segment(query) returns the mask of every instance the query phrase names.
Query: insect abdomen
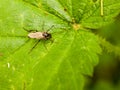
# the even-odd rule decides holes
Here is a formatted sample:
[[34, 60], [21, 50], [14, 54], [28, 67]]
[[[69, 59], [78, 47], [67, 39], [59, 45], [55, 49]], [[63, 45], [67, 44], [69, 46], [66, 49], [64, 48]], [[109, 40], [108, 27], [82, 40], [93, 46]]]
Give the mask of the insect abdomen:
[[42, 34], [44, 33], [40, 32], [31, 32], [33, 33], [29, 33], [28, 36], [30, 38], [40, 39], [44, 39], [44, 36]]

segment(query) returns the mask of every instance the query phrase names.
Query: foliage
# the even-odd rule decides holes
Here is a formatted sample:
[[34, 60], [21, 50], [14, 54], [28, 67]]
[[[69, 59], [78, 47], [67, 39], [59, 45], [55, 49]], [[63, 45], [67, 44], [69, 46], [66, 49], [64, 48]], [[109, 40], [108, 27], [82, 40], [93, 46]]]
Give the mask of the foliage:
[[[92, 76], [93, 72], [93, 68], [98, 64], [98, 55], [101, 53], [101, 49], [99, 43], [100, 38], [89, 30], [99, 28], [110, 23], [114, 21], [114, 17], [119, 14], [120, 8], [120, 0], [110, 0], [112, 1], [106, 0], [104, 2], [104, 14], [105, 15], [101, 16], [100, 0], [93, 1], [91, 0], [33, 0], [0, 0], [0, 59], [0, 90], [83, 90], [85, 78], [85, 74], [86, 75]], [[43, 27], [45, 31], [49, 29], [53, 24], [55, 26], [50, 31], [53, 40], [42, 40], [38, 43], [36, 47], [31, 50], [31, 49], [35, 44], [38, 40], [29, 38], [27, 37], [28, 33], [23, 28], [30, 30], [36, 30], [44, 32]]]

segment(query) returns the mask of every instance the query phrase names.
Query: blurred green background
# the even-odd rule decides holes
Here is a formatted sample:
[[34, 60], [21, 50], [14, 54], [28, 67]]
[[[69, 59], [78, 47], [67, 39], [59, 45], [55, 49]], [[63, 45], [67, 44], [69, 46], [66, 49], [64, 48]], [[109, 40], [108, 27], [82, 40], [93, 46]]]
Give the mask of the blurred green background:
[[[94, 72], [93, 77], [87, 77], [86, 81], [87, 85], [85, 86], [85, 90], [120, 90], [120, 55], [119, 57], [120, 53], [120, 52], [116, 52], [118, 53], [117, 55], [113, 52], [108, 52], [108, 51], [104, 49], [102, 53], [99, 57], [100, 57], [99, 64], [95, 67], [95, 71]], [[110, 42], [110, 43], [116, 47], [120, 47], [120, 15], [119, 15], [115, 18], [115, 22], [111, 24], [101, 28], [94, 33], [96, 33], [100, 36], [102, 36], [102, 38], [106, 38], [106, 40]], [[113, 49], [115, 48], [110, 48]]]

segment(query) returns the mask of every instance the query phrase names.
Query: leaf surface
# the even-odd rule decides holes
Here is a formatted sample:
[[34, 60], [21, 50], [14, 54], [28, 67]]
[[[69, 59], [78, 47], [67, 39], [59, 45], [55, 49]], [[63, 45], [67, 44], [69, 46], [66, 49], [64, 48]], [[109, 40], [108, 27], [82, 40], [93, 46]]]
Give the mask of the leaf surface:
[[[0, 5], [0, 13], [2, 13], [0, 16], [0, 72], [0, 82], [4, 82], [0, 84], [0, 90], [7, 90], [5, 89], [14, 90], [83, 90], [84, 84], [84, 75], [92, 76], [94, 66], [98, 64], [98, 55], [101, 51], [98, 40], [98, 37], [91, 32], [87, 31], [80, 27], [78, 30], [71, 26], [78, 24], [83, 27], [90, 28], [98, 28], [108, 23], [118, 14], [119, 10], [119, 0], [112, 0], [110, 3], [106, 0], [104, 2], [104, 15], [105, 16], [101, 17], [100, 12], [100, 5], [99, 0], [95, 2], [91, 0], [33, 0], [13, 0], [12, 2], [8, 0], [0, 0], [1, 4]], [[31, 49], [35, 44], [38, 40], [34, 39], [28, 38], [28, 32], [23, 29], [24, 28], [28, 30], [37, 30], [41, 32], [48, 30], [53, 24], [54, 26], [50, 31], [53, 40], [42, 40], [38, 43], [36, 47], [31, 50]], [[111, 6], [111, 2], [114, 4]], [[112, 7], [115, 5], [114, 9]], [[113, 9], [113, 11], [110, 10]]]

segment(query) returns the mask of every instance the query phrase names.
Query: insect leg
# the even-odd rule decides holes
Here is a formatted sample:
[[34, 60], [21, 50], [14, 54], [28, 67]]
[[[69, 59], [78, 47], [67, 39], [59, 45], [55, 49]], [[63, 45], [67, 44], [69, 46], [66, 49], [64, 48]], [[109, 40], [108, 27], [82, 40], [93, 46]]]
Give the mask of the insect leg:
[[28, 32], [39, 32], [36, 30], [28, 30], [23, 27], [24, 30]]
[[37, 43], [35, 43], [35, 44], [30, 50], [28, 53], [30, 53], [37, 45], [40, 41], [39, 39]]

